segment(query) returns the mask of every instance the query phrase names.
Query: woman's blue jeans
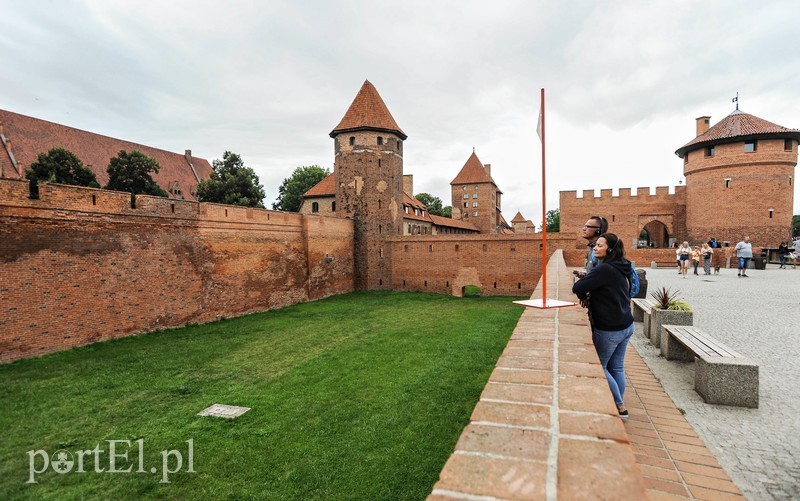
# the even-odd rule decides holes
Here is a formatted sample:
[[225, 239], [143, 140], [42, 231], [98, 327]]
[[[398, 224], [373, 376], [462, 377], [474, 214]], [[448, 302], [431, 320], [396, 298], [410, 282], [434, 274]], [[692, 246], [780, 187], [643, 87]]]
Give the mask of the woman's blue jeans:
[[617, 331], [606, 331], [598, 329], [593, 330], [592, 339], [605, 374], [612, 394], [616, 404], [619, 406], [623, 405], [623, 398], [626, 386], [624, 367], [624, 361], [627, 345], [634, 331], [634, 324], [631, 324], [628, 328]]

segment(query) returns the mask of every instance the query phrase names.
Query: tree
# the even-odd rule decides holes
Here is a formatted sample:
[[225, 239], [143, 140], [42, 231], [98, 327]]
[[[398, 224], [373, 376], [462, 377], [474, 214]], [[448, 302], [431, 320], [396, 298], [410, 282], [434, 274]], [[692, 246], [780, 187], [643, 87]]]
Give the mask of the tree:
[[792, 235], [795, 236], [800, 236], [800, 215], [794, 215], [793, 218], [793, 224]]
[[264, 208], [263, 200], [265, 196], [265, 191], [253, 169], [245, 166], [241, 157], [237, 154], [225, 150], [222, 160], [217, 159], [212, 162], [213, 171], [210, 179], [199, 182], [197, 186], [197, 192], [198, 200], [204, 202], [211, 202], [252, 207]]
[[552, 233], [560, 231], [560, 209], [555, 209], [546, 212], [546, 222], [547, 232], [552, 232]]
[[448, 218], [452, 218], [452, 207], [450, 206], [446, 206], [444, 207], [443, 207], [440, 216]]
[[329, 170], [316, 165], [302, 166], [295, 169], [290, 177], [285, 179], [279, 189], [279, 194], [277, 199], [272, 205], [273, 209], [291, 212], [297, 212], [301, 204], [303, 194], [321, 181], [330, 174]]
[[135, 194], [145, 194], [166, 197], [169, 195], [150, 176], [150, 172], [159, 173], [159, 163], [153, 158], [149, 157], [138, 151], [127, 152], [121, 149], [117, 157], [112, 158], [107, 169], [110, 179], [105, 189], [128, 192]]
[[24, 176], [33, 182], [43, 181], [81, 186], [100, 187], [93, 171], [83, 165], [82, 161], [69, 151], [62, 148], [54, 148], [45, 153], [40, 153], [36, 161], [32, 163]]
[[420, 193], [415, 196], [415, 198], [424, 204], [427, 208], [429, 213], [440, 216], [445, 217], [451, 217], [448, 215], [446, 216], [444, 209], [442, 205], [442, 200], [437, 197], [427, 193]]

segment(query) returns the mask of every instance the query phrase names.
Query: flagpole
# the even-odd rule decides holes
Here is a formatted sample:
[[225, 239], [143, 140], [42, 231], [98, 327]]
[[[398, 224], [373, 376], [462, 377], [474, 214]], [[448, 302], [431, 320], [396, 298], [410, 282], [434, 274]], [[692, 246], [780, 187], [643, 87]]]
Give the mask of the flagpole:
[[546, 180], [545, 129], [545, 89], [541, 87], [541, 96], [540, 119], [541, 131], [540, 135], [541, 143], [542, 167], [542, 258], [541, 262], [543, 287], [542, 292], [542, 305], [545, 310], [547, 307], [547, 262], [546, 258], [547, 254], [546, 202]]

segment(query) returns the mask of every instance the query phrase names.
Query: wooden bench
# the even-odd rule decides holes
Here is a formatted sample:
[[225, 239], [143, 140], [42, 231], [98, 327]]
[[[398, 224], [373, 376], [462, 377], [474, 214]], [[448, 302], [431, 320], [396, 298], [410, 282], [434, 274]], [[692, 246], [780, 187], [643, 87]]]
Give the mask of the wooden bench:
[[645, 313], [649, 313], [650, 309], [658, 303], [650, 299], [644, 298], [633, 298], [631, 301], [631, 308], [633, 317], [635, 322], [643, 322], [644, 320]]
[[759, 368], [756, 363], [731, 349], [701, 330], [694, 326], [664, 325], [661, 332], [661, 354], [668, 360], [695, 361], [695, 389], [707, 403], [754, 408], [758, 408], [759, 398]]

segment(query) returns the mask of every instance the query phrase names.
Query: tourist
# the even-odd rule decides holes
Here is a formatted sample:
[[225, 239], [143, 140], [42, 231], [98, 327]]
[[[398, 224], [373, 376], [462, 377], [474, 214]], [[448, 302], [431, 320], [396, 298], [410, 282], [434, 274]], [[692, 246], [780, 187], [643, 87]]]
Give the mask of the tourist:
[[603, 233], [598, 239], [594, 248], [594, 254], [599, 264], [588, 274], [574, 283], [573, 291], [582, 303], [591, 296], [588, 306], [592, 325], [592, 339], [616, 404], [621, 418], [626, 419], [629, 414], [625, 407], [623, 399], [626, 386], [624, 368], [624, 360], [627, 345], [634, 331], [629, 292], [632, 270], [631, 263], [625, 258], [623, 242], [613, 233]]
[[698, 267], [701, 261], [701, 252], [699, 246], [694, 246], [691, 253], [691, 257], [693, 268], [693, 275], [698, 275]]
[[778, 253], [780, 264], [779, 269], [785, 269], [785, 264], [787, 256], [790, 253], [788, 245], [788, 242], [780, 242], [778, 249]]
[[797, 260], [800, 259], [800, 236], [796, 236], [794, 242], [794, 251], [792, 256], [793, 260], [793, 268], [796, 268]]
[[713, 250], [708, 244], [704, 243], [702, 247], [701, 252], [703, 261], [704, 275], [711, 275], [711, 267], [713, 254]]
[[593, 249], [600, 235], [608, 231], [608, 223], [606, 219], [600, 216], [591, 216], [580, 230], [581, 237], [588, 241], [587, 246], [588, 248], [585, 260], [584, 271], [575, 270], [573, 273], [579, 278], [586, 276], [592, 269], [596, 260], [593, 257]]
[[679, 263], [680, 267], [679, 273], [683, 275], [683, 278], [688, 278], [688, 269], [689, 261], [692, 251], [692, 250], [687, 241], [684, 241], [680, 247], [676, 251], [676, 256]]
[[746, 273], [749, 266], [750, 260], [752, 257], [752, 246], [750, 242], [749, 236], [745, 236], [743, 240], [738, 243], [735, 247], [735, 251], [738, 259], [738, 277], [749, 277]]

